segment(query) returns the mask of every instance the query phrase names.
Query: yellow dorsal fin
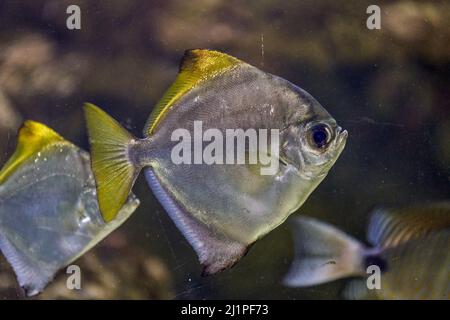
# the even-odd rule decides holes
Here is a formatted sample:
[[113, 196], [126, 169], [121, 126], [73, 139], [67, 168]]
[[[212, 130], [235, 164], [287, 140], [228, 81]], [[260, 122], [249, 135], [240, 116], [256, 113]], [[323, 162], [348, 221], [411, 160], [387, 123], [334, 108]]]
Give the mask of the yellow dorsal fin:
[[17, 147], [14, 153], [4, 166], [0, 172], [0, 184], [5, 182], [6, 180], [25, 160], [41, 151], [45, 147], [55, 143], [68, 142], [53, 130], [42, 124], [37, 122], [28, 120], [22, 126], [19, 131]]
[[198, 85], [202, 82], [210, 79], [239, 64], [243, 63], [241, 60], [220, 52], [204, 49], [195, 49], [186, 51], [180, 65], [180, 69], [176, 79], [162, 97], [153, 110], [147, 122], [144, 132], [147, 135], [151, 135], [154, 131], [157, 125], [161, 120], [173, 104], [182, 96], [190, 90]]

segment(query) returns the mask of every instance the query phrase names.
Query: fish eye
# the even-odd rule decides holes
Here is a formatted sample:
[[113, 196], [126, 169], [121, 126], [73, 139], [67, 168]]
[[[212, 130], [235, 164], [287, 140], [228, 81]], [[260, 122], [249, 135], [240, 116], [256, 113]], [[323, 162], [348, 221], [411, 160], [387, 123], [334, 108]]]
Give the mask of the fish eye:
[[329, 127], [323, 124], [319, 124], [312, 126], [309, 130], [309, 136], [310, 144], [315, 147], [315, 148], [322, 149], [327, 146], [330, 141], [332, 136], [331, 131]]

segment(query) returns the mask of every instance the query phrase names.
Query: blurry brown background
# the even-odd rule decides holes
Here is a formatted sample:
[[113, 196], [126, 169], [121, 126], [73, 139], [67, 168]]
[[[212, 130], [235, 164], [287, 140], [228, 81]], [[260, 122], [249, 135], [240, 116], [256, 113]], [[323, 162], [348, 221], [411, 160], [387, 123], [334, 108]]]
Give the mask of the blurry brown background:
[[[145, 121], [155, 103], [176, 75], [178, 64], [185, 49], [194, 48], [218, 49], [238, 57], [269, 72], [279, 75], [310, 91], [350, 134], [346, 149], [328, 176], [297, 214], [309, 214], [335, 224], [359, 238], [364, 240], [366, 216], [374, 205], [398, 205], [449, 199], [450, 189], [450, 1], [350, 1], [346, 0], [234, 1], [204, 0], [182, 1], [109, 1], [51, 0], [24, 1], [0, 0], [0, 164], [4, 163], [14, 148], [16, 130], [24, 119], [40, 120], [83, 148], [88, 147], [81, 105], [87, 100], [100, 105], [139, 137]], [[63, 271], [40, 298], [271, 298], [276, 299], [337, 298], [346, 280], [307, 289], [284, 288], [280, 282], [292, 259], [292, 243], [287, 223], [278, 228], [256, 244], [245, 258], [233, 269], [216, 276], [202, 278], [195, 254], [164, 212], [141, 177], [134, 190], [143, 203], [127, 223], [79, 261], [83, 271], [83, 291], [74, 293], [64, 288], [66, 277]], [[0, 257], [0, 298], [23, 298], [11, 271], [4, 259]], [[369, 4], [378, 4], [382, 10], [381, 30], [368, 30], [366, 9]], [[66, 7], [72, 4], [81, 6], [81, 30], [66, 29]]]

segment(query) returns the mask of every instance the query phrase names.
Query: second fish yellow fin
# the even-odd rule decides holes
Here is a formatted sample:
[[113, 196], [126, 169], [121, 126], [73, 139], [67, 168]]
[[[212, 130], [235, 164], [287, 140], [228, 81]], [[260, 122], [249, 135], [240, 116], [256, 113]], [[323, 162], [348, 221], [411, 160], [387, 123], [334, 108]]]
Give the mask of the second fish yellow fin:
[[57, 133], [48, 127], [38, 122], [27, 120], [19, 130], [17, 147], [14, 153], [4, 166], [0, 172], [0, 184], [4, 183], [9, 176], [26, 160], [31, 157], [36, 155], [46, 147], [58, 143], [71, 143], [67, 141]]
[[119, 123], [98, 107], [92, 104], [85, 104], [85, 112], [91, 150], [92, 169], [94, 173], [97, 186], [97, 194], [100, 210], [105, 221], [108, 222], [114, 219], [126, 201], [133, 185], [139, 173], [141, 168], [130, 161], [129, 154], [129, 147], [136, 139], [122, 127]]

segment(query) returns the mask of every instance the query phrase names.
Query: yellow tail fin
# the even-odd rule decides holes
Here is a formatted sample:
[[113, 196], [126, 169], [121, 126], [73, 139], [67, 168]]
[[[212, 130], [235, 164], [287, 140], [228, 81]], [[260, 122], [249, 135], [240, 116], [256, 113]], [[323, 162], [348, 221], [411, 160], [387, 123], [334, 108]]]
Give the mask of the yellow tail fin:
[[140, 167], [131, 162], [129, 156], [129, 147], [136, 139], [123, 128], [119, 123], [98, 107], [92, 104], [85, 104], [85, 112], [91, 150], [92, 167], [97, 185], [97, 194], [100, 210], [105, 221], [108, 222], [114, 219], [119, 211], [125, 203], [133, 185], [140, 171]]

